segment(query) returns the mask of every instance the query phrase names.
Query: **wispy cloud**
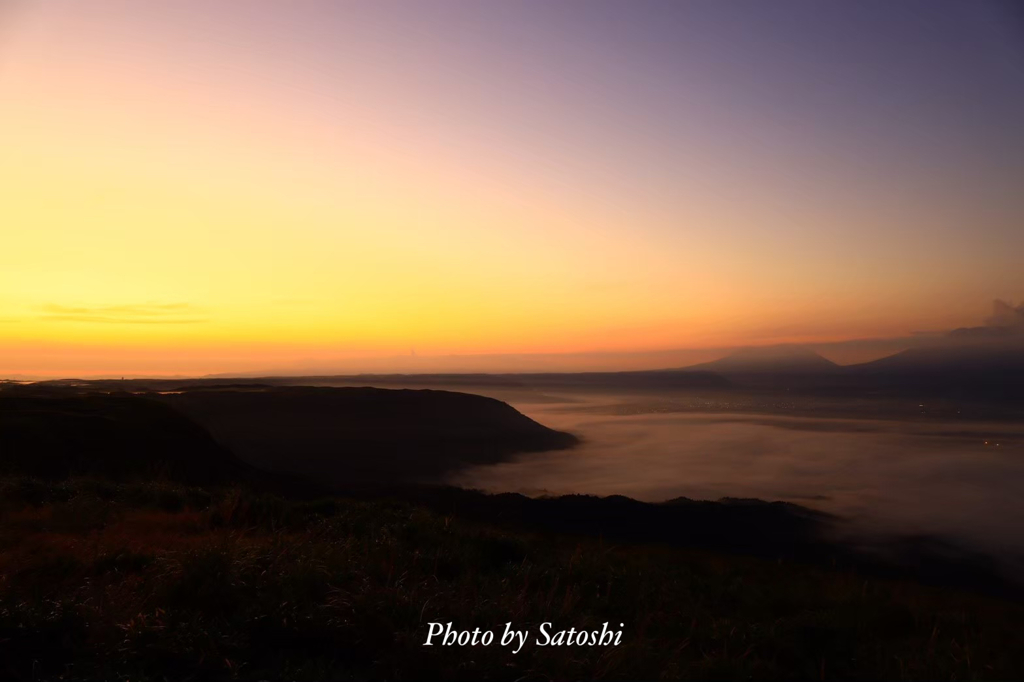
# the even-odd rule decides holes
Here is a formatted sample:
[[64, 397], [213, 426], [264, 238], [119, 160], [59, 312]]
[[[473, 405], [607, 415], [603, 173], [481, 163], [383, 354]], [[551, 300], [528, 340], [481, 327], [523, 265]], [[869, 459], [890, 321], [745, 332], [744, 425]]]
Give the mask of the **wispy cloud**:
[[194, 324], [209, 321], [188, 303], [142, 303], [104, 306], [71, 306], [56, 304], [46, 304], [41, 307], [40, 319], [54, 321], [122, 324]]

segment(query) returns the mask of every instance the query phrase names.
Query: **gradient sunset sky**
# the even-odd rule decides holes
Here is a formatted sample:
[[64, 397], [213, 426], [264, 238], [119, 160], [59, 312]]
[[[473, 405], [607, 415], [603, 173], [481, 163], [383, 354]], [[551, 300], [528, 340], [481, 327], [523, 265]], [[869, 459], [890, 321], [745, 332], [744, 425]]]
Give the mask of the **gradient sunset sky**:
[[602, 353], [607, 367], [625, 366], [614, 354], [785, 342], [820, 343], [948, 328], [979, 322], [992, 298], [1024, 299], [1024, 10], [1018, 2], [638, 1], [276, 1], [0, 0], [0, 376], [230, 372], [283, 366], [358, 369], [361, 357]]

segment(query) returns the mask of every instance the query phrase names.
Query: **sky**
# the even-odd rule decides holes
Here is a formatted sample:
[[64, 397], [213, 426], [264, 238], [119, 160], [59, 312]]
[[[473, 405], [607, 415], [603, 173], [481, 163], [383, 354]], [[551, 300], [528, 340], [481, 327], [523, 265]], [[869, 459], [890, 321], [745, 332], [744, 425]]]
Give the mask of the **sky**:
[[674, 349], [704, 350], [791, 342], [843, 348], [856, 339], [890, 339], [977, 323], [994, 298], [1024, 300], [1024, 10], [1015, 2], [644, 1], [265, 1], [0, 0], [0, 375], [199, 374], [283, 367], [358, 370], [433, 366], [430, 358], [474, 358], [472, 369], [661, 367]]

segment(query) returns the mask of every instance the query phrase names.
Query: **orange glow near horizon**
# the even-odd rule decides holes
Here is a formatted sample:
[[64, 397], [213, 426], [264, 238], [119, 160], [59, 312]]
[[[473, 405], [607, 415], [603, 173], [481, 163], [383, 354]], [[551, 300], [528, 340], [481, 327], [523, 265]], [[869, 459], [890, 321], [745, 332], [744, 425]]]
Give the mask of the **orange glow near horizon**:
[[[486, 54], [485, 64], [456, 68], [462, 54], [441, 51], [442, 35], [403, 40], [406, 22], [365, 8], [341, 21], [325, 3], [302, 2], [302, 16], [365, 29], [318, 43], [274, 28], [283, 6], [254, 1], [244, 22], [186, 1], [178, 13], [111, 0], [86, 2], [93, 11], [50, 0], [20, 5], [0, 37], [0, 219], [4, 262], [0, 272], [0, 378], [13, 375], [196, 374], [281, 368], [387, 368], [381, 357], [565, 355], [565, 369], [656, 366], [665, 359], [647, 352], [792, 342], [819, 344], [973, 324], [990, 297], [1019, 297], [1018, 250], [999, 241], [1019, 205], [986, 204], [997, 237], [984, 241], [954, 231], [966, 215], [978, 217], [976, 202], [924, 183], [898, 200], [867, 170], [820, 152], [812, 143], [780, 149], [736, 133], [751, 122], [723, 121], [720, 128], [657, 131], [680, 136], [664, 162], [640, 163], [660, 147], [642, 132], [657, 112], [616, 104], [601, 83], [615, 65], [595, 64], [590, 90], [561, 93], [538, 78], [511, 43]], [[487, 67], [522, 75], [506, 92], [493, 90], [509, 73], [490, 78]], [[569, 355], [622, 354], [584, 362]]]

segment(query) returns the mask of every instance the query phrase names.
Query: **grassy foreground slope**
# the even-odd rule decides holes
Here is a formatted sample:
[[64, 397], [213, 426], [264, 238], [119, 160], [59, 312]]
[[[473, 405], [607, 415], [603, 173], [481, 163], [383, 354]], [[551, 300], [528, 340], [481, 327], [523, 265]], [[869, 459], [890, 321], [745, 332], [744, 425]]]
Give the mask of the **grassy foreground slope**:
[[[9, 477], [0, 481], [0, 676], [12, 679], [100, 678], [111, 679], [358, 679], [362, 678], [561, 679], [795, 678], [814, 679], [1018, 679], [1024, 676], [1024, 605], [805, 566], [681, 549], [610, 545], [599, 540], [515, 532], [433, 513], [407, 503], [339, 499], [299, 502], [232, 489], [219, 491], [154, 483], [117, 483], [78, 478], [56, 483]], [[430, 621], [453, 622], [460, 628], [500, 628], [507, 620], [534, 633], [544, 620], [559, 628], [599, 629], [603, 622], [626, 623], [621, 647], [544, 648], [528, 643], [516, 656], [503, 647], [422, 647]]]

